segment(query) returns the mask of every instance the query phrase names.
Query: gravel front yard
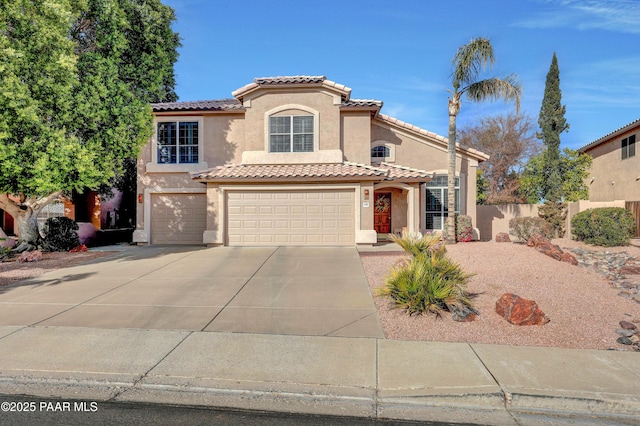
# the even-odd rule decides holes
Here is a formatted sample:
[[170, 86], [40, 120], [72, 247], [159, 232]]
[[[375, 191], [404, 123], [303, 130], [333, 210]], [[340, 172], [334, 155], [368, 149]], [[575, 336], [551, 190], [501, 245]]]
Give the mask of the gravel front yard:
[[[460, 342], [569, 348], [610, 349], [631, 350], [631, 346], [617, 344], [619, 321], [640, 322], [640, 303], [619, 296], [620, 289], [614, 288], [606, 279], [591, 268], [572, 265], [557, 261], [523, 244], [486, 242], [470, 242], [447, 246], [448, 254], [468, 272], [477, 274], [470, 280], [468, 289], [478, 295], [473, 304], [481, 312], [474, 322], [462, 323], [453, 321], [447, 312], [439, 318], [432, 315], [409, 316], [401, 310], [393, 308], [389, 298], [374, 297], [386, 337], [392, 339]], [[520, 326], [512, 325], [495, 313], [495, 302], [505, 293], [514, 293], [524, 298], [534, 300], [551, 321], [542, 326]], [[403, 255], [399, 253], [361, 253], [361, 260], [372, 291], [382, 285], [389, 270]], [[594, 250], [616, 252], [624, 251], [635, 257], [640, 257], [640, 248], [633, 246], [610, 248], [597, 248], [566, 239], [552, 241], [562, 248], [579, 247]], [[636, 275], [631, 280], [640, 278]]]

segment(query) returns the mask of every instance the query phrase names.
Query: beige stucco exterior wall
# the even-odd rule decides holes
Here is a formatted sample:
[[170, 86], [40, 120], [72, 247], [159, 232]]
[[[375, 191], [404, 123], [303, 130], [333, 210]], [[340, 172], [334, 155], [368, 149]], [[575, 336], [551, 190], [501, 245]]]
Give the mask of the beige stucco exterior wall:
[[[373, 121], [371, 133], [371, 142], [385, 141], [395, 146], [395, 163], [404, 166], [421, 169], [443, 175], [447, 174], [448, 160], [447, 147], [440, 141], [425, 141], [379, 121]], [[476, 172], [478, 164], [477, 160], [464, 156], [458, 153], [456, 163], [456, 174], [461, 177], [461, 205], [462, 213], [471, 216], [474, 226], [476, 222]]]
[[247, 143], [245, 149], [249, 151], [264, 151], [267, 146], [265, 138], [268, 124], [267, 113], [274, 110], [279, 112], [290, 111], [294, 113], [301, 111], [308, 112], [305, 108], [317, 112], [318, 121], [317, 126], [319, 130], [317, 137], [320, 150], [335, 150], [340, 149], [340, 117], [339, 104], [335, 104], [336, 96], [328, 92], [320, 91], [303, 92], [290, 90], [275, 91], [271, 90], [257, 92], [244, 100], [246, 115], [245, 139]]
[[[203, 140], [201, 161], [209, 167], [230, 163], [239, 162], [244, 146], [244, 119], [242, 114], [175, 114], [173, 115], [158, 115], [163, 119], [172, 119], [186, 121], [193, 119], [201, 119]], [[145, 221], [145, 210], [151, 208], [146, 205], [149, 201], [149, 194], [170, 191], [190, 193], [200, 191], [205, 192], [206, 188], [204, 184], [192, 180], [189, 172], [202, 167], [188, 166], [182, 171], [175, 171], [181, 167], [171, 166], [171, 172], [163, 172], [161, 168], [150, 169], [147, 165], [153, 163], [153, 152], [155, 148], [155, 132], [151, 139], [142, 149], [137, 164], [138, 177], [137, 182], [137, 193], [143, 196], [143, 202], [138, 204], [136, 215], [136, 229], [147, 231]], [[154, 133], [157, 128], [158, 118], [154, 122]], [[146, 211], [146, 216], [149, 217], [149, 211]]]
[[[612, 139], [586, 151], [593, 158], [590, 176], [586, 179], [589, 189], [589, 201], [604, 201], [622, 200], [633, 201], [640, 201], [640, 125]], [[621, 159], [621, 140], [636, 133], [636, 155], [626, 159]]]
[[341, 118], [341, 124], [340, 147], [343, 151], [344, 157], [347, 161], [363, 164], [370, 164], [371, 136], [371, 113], [368, 111], [356, 112], [342, 113]]
[[480, 240], [485, 241], [493, 240], [498, 233], [509, 233], [509, 221], [516, 217], [538, 217], [538, 211], [539, 205], [525, 204], [509, 204], [505, 205], [477, 205], [477, 225], [480, 235]]

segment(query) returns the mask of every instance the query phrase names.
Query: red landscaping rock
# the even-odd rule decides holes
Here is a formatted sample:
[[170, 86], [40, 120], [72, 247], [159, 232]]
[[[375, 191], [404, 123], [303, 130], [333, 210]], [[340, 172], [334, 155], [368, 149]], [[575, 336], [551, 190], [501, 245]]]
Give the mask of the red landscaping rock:
[[86, 245], [82, 244], [78, 246], [71, 249], [70, 251], [71, 253], [82, 252], [86, 252], [88, 251], [88, 247]]
[[640, 275], [640, 266], [631, 264], [626, 264], [624, 265], [623, 265], [619, 272], [623, 275]]
[[622, 329], [629, 330], [637, 330], [637, 329], [636, 325], [630, 322], [626, 321], [622, 320], [624, 321], [620, 321], [619, 324], [620, 325]]
[[558, 246], [553, 244], [546, 238], [536, 234], [529, 239], [527, 243], [528, 246], [533, 247], [537, 250], [548, 256], [560, 261], [566, 262], [577, 266], [578, 262], [576, 258], [571, 253], [565, 252]]
[[504, 318], [510, 323], [516, 325], [543, 325], [551, 321], [540, 309], [535, 301], [525, 299], [511, 293], [506, 293], [501, 296], [496, 303], [496, 313]]
[[538, 234], [531, 236], [527, 242], [527, 245], [531, 247], [537, 247], [541, 245], [549, 245], [551, 244], [549, 240], [542, 236]]
[[508, 233], [501, 232], [495, 235], [495, 242], [512, 242]]
[[42, 252], [39, 250], [35, 250], [33, 251], [23, 252], [18, 259], [19, 262], [33, 262], [42, 260]]

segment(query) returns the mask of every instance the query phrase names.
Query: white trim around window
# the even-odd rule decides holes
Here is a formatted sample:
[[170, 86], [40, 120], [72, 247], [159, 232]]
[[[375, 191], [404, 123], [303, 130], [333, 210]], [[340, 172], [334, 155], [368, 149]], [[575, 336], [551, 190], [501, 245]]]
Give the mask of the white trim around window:
[[[285, 104], [264, 112], [264, 142], [265, 152], [278, 155], [284, 154], [281, 152], [271, 152], [270, 147], [270, 120], [272, 116], [289, 116], [306, 115], [313, 116], [313, 152], [319, 151], [319, 112], [316, 110], [304, 105], [296, 104]], [[284, 153], [294, 155], [299, 154], [304, 154], [304, 152], [286, 152]]]
[[[154, 118], [154, 132], [151, 141], [151, 162], [146, 164], [146, 173], [164, 173], [187, 172], [194, 172], [208, 168], [208, 163], [204, 161], [204, 152], [203, 133], [204, 135], [203, 117], [199, 116], [163, 116]], [[165, 122], [198, 122], [198, 163], [158, 163], [158, 153], [157, 134], [158, 124]]]
[[[372, 142], [371, 147], [371, 155], [370, 153], [372, 163], [377, 162], [382, 162], [382, 161], [391, 163], [395, 162], [395, 144], [389, 142], [384, 140], [377, 140]], [[387, 155], [383, 157], [378, 156], [376, 157], [373, 156], [373, 149], [381, 146], [387, 148]]]

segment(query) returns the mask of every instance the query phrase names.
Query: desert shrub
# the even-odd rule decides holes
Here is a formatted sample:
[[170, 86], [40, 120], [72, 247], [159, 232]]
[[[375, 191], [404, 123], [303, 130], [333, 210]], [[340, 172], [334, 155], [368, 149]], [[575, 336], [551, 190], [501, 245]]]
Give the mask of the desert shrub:
[[539, 217], [549, 223], [554, 233], [554, 237], [562, 238], [565, 234], [565, 230], [567, 211], [567, 204], [563, 202], [546, 201], [544, 204], [539, 207]]
[[[11, 251], [11, 247], [8, 247], [0, 246], [0, 261], [4, 259], [9, 257]], [[0, 239], [0, 243], [2, 243], [4, 240], [5, 239]]]
[[391, 240], [397, 244], [413, 257], [424, 255], [428, 256], [437, 255], [439, 256], [444, 255], [445, 249], [444, 243], [441, 243], [441, 236], [438, 234], [427, 234], [423, 235], [418, 232], [410, 232], [404, 231], [401, 236], [390, 234]]
[[513, 235], [517, 240], [526, 242], [534, 235], [538, 234], [548, 239], [552, 239], [555, 233], [550, 224], [540, 217], [517, 217], [511, 219], [509, 222], [509, 234]]
[[442, 311], [459, 312], [477, 312], [471, 305], [471, 295], [466, 289], [469, 278], [473, 275], [464, 272], [460, 265], [451, 260], [446, 254], [445, 242], [441, 241], [439, 236], [429, 235], [422, 236], [406, 234], [402, 238], [396, 237], [396, 242], [404, 248], [412, 257], [395, 266], [386, 279], [385, 285], [375, 291], [377, 296], [389, 296], [397, 307], [404, 309], [410, 314], [434, 313], [439, 316]]
[[571, 221], [573, 238], [590, 244], [609, 247], [613, 246], [628, 245], [630, 238], [635, 234], [635, 221], [632, 213], [624, 208], [616, 207], [602, 208], [588, 209], [575, 215]]
[[[467, 242], [472, 241], [473, 237], [473, 229], [472, 220], [470, 216], [458, 214], [455, 214], [456, 237], [456, 241], [461, 242]], [[446, 226], [442, 232], [444, 239], [448, 241], [448, 230]]]
[[46, 251], [68, 251], [80, 245], [80, 240], [77, 231], [79, 228], [76, 222], [69, 218], [65, 217], [55, 217], [47, 219], [43, 228], [44, 237], [42, 247]]

